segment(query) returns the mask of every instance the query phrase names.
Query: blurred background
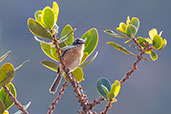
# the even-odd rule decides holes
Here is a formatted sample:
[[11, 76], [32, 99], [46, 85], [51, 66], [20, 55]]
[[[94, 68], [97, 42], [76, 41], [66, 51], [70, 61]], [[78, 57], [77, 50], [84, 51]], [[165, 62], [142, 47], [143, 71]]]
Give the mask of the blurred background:
[[[117, 98], [118, 100], [109, 111], [109, 114], [170, 114], [171, 100], [171, 88], [170, 83], [171, 77], [170, 73], [171, 67], [170, 68], [171, 63], [170, 59], [171, 57], [171, 53], [169, 50], [171, 46], [169, 45], [171, 36], [171, 6], [171, 0], [55, 0], [59, 5], [60, 10], [57, 24], [59, 25], [59, 33], [66, 24], [71, 24], [73, 28], [78, 28], [75, 33], [75, 37], [80, 37], [88, 30], [94, 27], [98, 29], [99, 35], [99, 42], [96, 51], [99, 51], [99, 54], [93, 63], [84, 68], [84, 75], [85, 81], [81, 82], [82, 85], [88, 96], [91, 101], [95, 98], [99, 96], [96, 89], [96, 82], [99, 77], [107, 77], [112, 83], [117, 79], [119, 80], [123, 77], [135, 60], [137, 58], [126, 55], [105, 44], [108, 41], [114, 41], [123, 45], [123, 40], [115, 38], [104, 33], [103, 30], [108, 29], [115, 29], [121, 21], [125, 22], [127, 15], [131, 17], [136, 16], [140, 19], [141, 25], [137, 36], [140, 35], [144, 37], [148, 37], [148, 31], [153, 28], [157, 28], [160, 31], [164, 31], [162, 37], [167, 39], [168, 44], [164, 50], [158, 52], [159, 56], [158, 60], [154, 62], [150, 61], [142, 61], [139, 65], [139, 70], [134, 73], [129, 81], [124, 84]], [[49, 94], [48, 90], [56, 75], [56, 73], [43, 67], [40, 63], [41, 60], [50, 60], [41, 50], [39, 43], [34, 40], [33, 36], [29, 31], [27, 27], [27, 19], [34, 16], [35, 11], [43, 8], [48, 5], [52, 6], [53, 0], [0, 0], [0, 29], [1, 33], [0, 42], [0, 56], [9, 50], [13, 51], [1, 65], [7, 62], [11, 62], [16, 67], [22, 63], [25, 59], [30, 59], [30, 62], [25, 65], [16, 72], [13, 82], [17, 90], [17, 99], [23, 104], [27, 104], [30, 100], [32, 103], [28, 110], [30, 114], [46, 114], [49, 106], [55, 97], [56, 95]], [[69, 83], [64, 95], [55, 109], [54, 114], [76, 114], [80, 108], [80, 104], [78, 103], [72, 88]], [[104, 101], [102, 105], [96, 106], [95, 110], [99, 112], [103, 110], [106, 104]], [[15, 105], [8, 111], [12, 114], [18, 110]]]

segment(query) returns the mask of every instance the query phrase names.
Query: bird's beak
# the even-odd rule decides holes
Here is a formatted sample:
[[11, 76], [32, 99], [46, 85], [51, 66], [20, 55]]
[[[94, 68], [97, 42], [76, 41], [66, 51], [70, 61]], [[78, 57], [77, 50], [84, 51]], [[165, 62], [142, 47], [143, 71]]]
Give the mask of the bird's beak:
[[85, 43], [87, 39], [86, 37], [85, 39], [83, 39], [84, 44]]

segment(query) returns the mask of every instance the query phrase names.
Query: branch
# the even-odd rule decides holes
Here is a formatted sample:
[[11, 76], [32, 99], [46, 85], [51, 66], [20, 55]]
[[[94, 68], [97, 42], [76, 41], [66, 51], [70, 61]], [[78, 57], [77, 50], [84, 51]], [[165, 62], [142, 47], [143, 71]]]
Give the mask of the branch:
[[108, 101], [108, 105], [107, 103], [105, 110], [101, 113], [99, 114], [107, 114], [107, 111], [113, 106], [111, 104], [113, 103], [110, 101]]
[[8, 95], [10, 98], [15, 104], [18, 108], [18, 109], [22, 111], [23, 114], [30, 114], [26, 111], [28, 110], [25, 110], [23, 105], [21, 105], [19, 101], [15, 98], [9, 89], [5, 86], [3, 87], [5, 91]]
[[82, 107], [83, 112], [87, 113], [88, 112], [90, 111], [88, 110], [87, 107], [90, 103], [89, 103], [87, 95], [85, 94], [83, 90], [81, 85], [75, 80], [74, 76], [70, 73], [68, 68], [66, 68], [66, 66], [64, 64], [62, 56], [61, 50], [59, 46], [58, 41], [56, 38], [56, 36], [54, 33], [53, 38], [53, 44], [55, 45], [56, 51], [58, 55], [59, 59], [59, 62], [62, 66], [65, 73], [66, 78], [69, 80], [74, 89], [75, 94], [76, 92], [76, 97], [78, 98], [78, 102], [80, 102]]
[[92, 110], [97, 104], [101, 104], [102, 102], [103, 100], [104, 102], [104, 98], [100, 96], [100, 97], [96, 99], [93, 101], [92, 102], [89, 106], [90, 106], [89, 109], [90, 110]]
[[65, 80], [64, 84], [63, 84], [61, 89], [57, 96], [51, 104], [50, 108], [49, 106], [49, 112], [48, 110], [47, 114], [52, 114], [54, 109], [55, 109], [55, 105], [57, 104], [64, 93], [65, 90], [68, 84], [67, 80], [66, 82]]

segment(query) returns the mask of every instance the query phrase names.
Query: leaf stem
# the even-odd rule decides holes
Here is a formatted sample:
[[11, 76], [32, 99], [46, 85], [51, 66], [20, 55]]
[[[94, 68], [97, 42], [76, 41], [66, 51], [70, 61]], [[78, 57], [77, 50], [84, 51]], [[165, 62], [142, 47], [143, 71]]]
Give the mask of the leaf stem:
[[47, 114], [52, 114], [54, 109], [55, 109], [55, 105], [58, 104], [59, 101], [62, 96], [63, 95], [66, 88], [68, 84], [68, 82], [66, 80], [63, 84], [61, 89], [57, 96], [51, 104], [49, 108], [49, 112], [48, 110]]
[[18, 108], [18, 109], [22, 111], [23, 114], [30, 114], [26, 111], [28, 110], [25, 110], [23, 105], [21, 105], [21, 104], [13, 95], [9, 89], [5, 86], [3, 87], [5, 91], [9, 96], [10, 98], [15, 104]]

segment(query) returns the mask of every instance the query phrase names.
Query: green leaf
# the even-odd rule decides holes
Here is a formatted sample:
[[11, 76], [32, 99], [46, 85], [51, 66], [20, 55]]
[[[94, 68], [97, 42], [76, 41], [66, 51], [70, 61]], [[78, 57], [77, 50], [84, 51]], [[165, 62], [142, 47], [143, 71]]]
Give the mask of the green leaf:
[[162, 47], [163, 41], [162, 37], [160, 35], [156, 34], [153, 38], [152, 43], [153, 47], [157, 50], [158, 50]]
[[109, 92], [107, 95], [108, 100], [112, 101], [115, 97], [114, 93], [113, 92]]
[[136, 27], [134, 25], [130, 24], [127, 26], [126, 33], [129, 38], [135, 37], [134, 36], [136, 35], [137, 31]]
[[130, 39], [124, 42], [124, 44], [126, 44], [130, 42], [131, 41], [133, 40]]
[[143, 47], [145, 47], [145, 46], [147, 42], [144, 38], [140, 37], [137, 37], [137, 40], [139, 44]]
[[114, 42], [108, 42], [106, 43], [112, 46], [116, 49], [124, 53], [129, 55], [136, 56], [136, 55], [129, 51], [125, 48], [118, 44]]
[[43, 25], [41, 25], [33, 19], [31, 18], [29, 18], [27, 22], [28, 26], [29, 29], [32, 34], [38, 37], [46, 39], [51, 39], [52, 40], [53, 39], [49, 31], [47, 30], [43, 27], [41, 26]]
[[3, 65], [0, 69], [0, 87], [4, 86], [13, 80], [14, 76], [14, 72], [15, 70], [12, 64], [11, 63], [7, 63]]
[[102, 85], [107, 88], [108, 91], [112, 90], [111, 89], [111, 84], [110, 83], [106, 78], [102, 77], [98, 79], [97, 84], [97, 89], [100, 95], [104, 97], [106, 99], [107, 99], [107, 95], [105, 91], [103, 90]]
[[43, 10], [42, 12], [41, 21], [50, 31], [52, 28], [56, 23], [56, 16], [53, 10], [48, 6], [46, 6]]
[[46, 55], [50, 58], [56, 61], [58, 61], [58, 54], [56, 53], [56, 49], [50, 45], [49, 44], [41, 43], [40, 42], [41, 48]]
[[130, 24], [134, 25], [136, 27], [137, 31], [138, 31], [140, 24], [140, 22], [138, 18], [137, 17], [133, 17], [131, 20]]
[[34, 15], [35, 16], [35, 20], [40, 24], [42, 24], [41, 19], [42, 11], [41, 10], [37, 10]]
[[87, 52], [90, 56], [91, 54], [95, 49], [98, 43], [99, 38], [97, 29], [95, 28], [93, 28], [89, 30], [80, 38], [84, 39], [88, 38], [87, 39], [85, 43], [85, 48], [84, 52]]
[[72, 72], [72, 73], [75, 78], [78, 82], [80, 82], [84, 80], [83, 76], [84, 76], [82, 68], [79, 67]]
[[[27, 110], [31, 104], [31, 102], [27, 103], [24, 107], [24, 110]], [[23, 114], [21, 110], [19, 110], [15, 113], [13, 114]]]
[[157, 52], [156, 54], [154, 51], [151, 51], [150, 56], [153, 61], [157, 60], [158, 58]]
[[86, 53], [85, 51], [80, 64], [84, 63], [84, 62], [87, 58], [89, 56], [87, 52]]
[[58, 19], [59, 10], [59, 7], [57, 3], [55, 2], [53, 2], [53, 10], [55, 14], [56, 18], [56, 23]]
[[162, 44], [161, 48], [157, 49], [160, 50], [162, 49], [166, 46], [167, 42], [165, 38], [162, 43]]
[[11, 54], [11, 51], [8, 51], [8, 52], [1, 56], [0, 58], [0, 62], [1, 62], [7, 57], [10, 52]]
[[[67, 24], [63, 29], [61, 33], [61, 38], [65, 36], [70, 33], [73, 29], [71, 26], [72, 25]], [[68, 36], [67, 40], [66, 40], [63, 42], [67, 45], [72, 45], [72, 44], [74, 40], [74, 36], [73, 38], [74, 33], [73, 32]]]
[[157, 35], [157, 29], [154, 28], [149, 31], [149, 35], [152, 41], [155, 35]]
[[110, 92], [109, 91], [104, 85], [101, 85], [101, 86], [104, 91], [106, 95]]
[[[0, 100], [4, 103], [5, 107], [5, 110], [8, 110], [14, 103], [7, 94], [4, 90], [4, 88], [1, 88], [0, 93]], [[13, 84], [10, 82], [10, 83], [5, 86], [11, 91], [11, 92], [16, 99], [16, 90]]]
[[47, 68], [56, 72], [58, 72], [58, 65], [55, 63], [51, 61], [46, 60], [42, 60], [44, 61], [41, 61], [42, 65]]
[[127, 38], [127, 36], [122, 35], [118, 34], [113, 31], [108, 29], [108, 30], [103, 31], [105, 32], [105, 33], [118, 38]]
[[96, 57], [98, 54], [98, 52], [95, 52], [97, 53], [93, 56], [95, 57], [93, 57], [82, 64], [79, 66], [82, 68], [86, 66], [92, 62], [93, 62]]
[[0, 114], [4, 114], [3, 113], [5, 110], [5, 106], [2, 100], [0, 98]]
[[114, 83], [113, 85], [112, 83], [111, 91], [109, 92], [112, 92], [116, 98], [116, 96], [117, 96], [120, 90], [120, 83], [117, 79]]

